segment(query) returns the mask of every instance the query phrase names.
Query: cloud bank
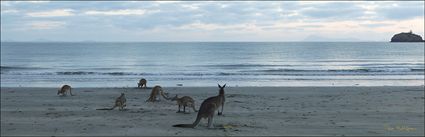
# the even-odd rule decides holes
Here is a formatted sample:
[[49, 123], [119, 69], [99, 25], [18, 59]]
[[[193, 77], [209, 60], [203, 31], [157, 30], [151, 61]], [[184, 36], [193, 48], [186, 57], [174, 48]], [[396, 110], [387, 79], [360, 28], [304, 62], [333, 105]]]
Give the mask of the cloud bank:
[[74, 2], [70, 1], [42, 2], [1, 1], [1, 34], [2, 41], [12, 40], [17, 41], [30, 41], [40, 39], [56, 41], [147, 41], [306, 41], [315, 36], [320, 36], [327, 40], [347, 39], [353, 41], [387, 41], [394, 33], [412, 31], [424, 36], [424, 1], [393, 2], [381, 1], [364, 1], [336, 2], [322, 1], [314, 2], [302, 1], [232, 2], [225, 1], [219, 2], [198, 1], [194, 2], [184, 1], [163, 1], [157, 2], [153, 1], [95, 2]]

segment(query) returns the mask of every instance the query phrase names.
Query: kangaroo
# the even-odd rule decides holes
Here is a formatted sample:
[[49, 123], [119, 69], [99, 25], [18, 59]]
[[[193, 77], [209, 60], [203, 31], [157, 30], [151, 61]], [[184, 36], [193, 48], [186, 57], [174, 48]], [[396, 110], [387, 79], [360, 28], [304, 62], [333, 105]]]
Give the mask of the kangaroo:
[[183, 106], [183, 113], [187, 112], [185, 110], [186, 106], [191, 107], [192, 107], [195, 112], [199, 112], [195, 109], [195, 102], [192, 98], [188, 96], [184, 96], [180, 98], [179, 99], [177, 94], [175, 97], [171, 98], [171, 101], [177, 101], [178, 106], [178, 110], [177, 113], [178, 113], [182, 112], [180, 110], [181, 106]]
[[[203, 101], [198, 112], [196, 120], [191, 124], [181, 124], [173, 125], [173, 127], [193, 128], [195, 128], [199, 123], [202, 118], [208, 118], [208, 128], [214, 128], [213, 125], [213, 118], [215, 111], [219, 109], [219, 107], [224, 105], [224, 89], [226, 85], [226, 84], [221, 87], [218, 83], [218, 87], [220, 88], [218, 96], [210, 97]], [[220, 111], [219, 114], [221, 115]]]
[[140, 79], [138, 84], [138, 88], [143, 88], [141, 87], [147, 88], [147, 84], [146, 86], [147, 82], [147, 80], [143, 78], [141, 79]]
[[164, 93], [162, 89], [162, 87], [157, 85], [158, 86], [153, 87], [152, 91], [149, 98], [147, 98], [149, 99], [145, 101], [147, 102], [151, 102], [160, 101], [160, 98], [156, 96], [160, 95], [159, 94], [165, 98], [167, 100], [169, 100], [168, 95], [168, 93]]
[[69, 91], [70, 95], [73, 96], [74, 96], [71, 91], [71, 86], [67, 85], [64, 85], [58, 90], [57, 95], [60, 95], [61, 93], [61, 96], [65, 96], [67, 91]]
[[124, 109], [125, 106], [126, 108], [126, 100], [125, 95], [126, 94], [122, 93], [121, 94], [117, 99], [116, 97], [115, 104], [114, 106], [110, 108], [96, 109], [97, 110], [112, 110], [117, 107], [119, 107], [119, 109], [120, 111]]

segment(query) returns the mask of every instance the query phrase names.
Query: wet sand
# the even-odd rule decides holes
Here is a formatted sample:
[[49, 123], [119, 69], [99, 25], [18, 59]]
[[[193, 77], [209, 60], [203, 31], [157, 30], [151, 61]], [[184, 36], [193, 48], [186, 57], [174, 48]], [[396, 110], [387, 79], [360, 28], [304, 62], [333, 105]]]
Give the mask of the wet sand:
[[[409, 135], [424, 136], [424, 86], [411, 86], [409, 87], [225, 87], [226, 101], [224, 108], [223, 116], [215, 115], [214, 120], [215, 129], [208, 129], [206, 118], [195, 128], [181, 128], [171, 127], [175, 124], [192, 123], [197, 116], [192, 110], [190, 114], [176, 113], [177, 109], [176, 102], [162, 99], [160, 102], [150, 103], [145, 102], [149, 95], [151, 89], [123, 88], [77, 88], [73, 89], [74, 96], [60, 97], [56, 95], [58, 88], [1, 88], [1, 136], [23, 136], [28, 135], [59, 136], [63, 135], [78, 136], [202, 136], [283, 135], [363, 135], [370, 136]], [[180, 96], [190, 96], [195, 99], [197, 110], [204, 99], [218, 94], [218, 87], [164, 87], [164, 91], [169, 93], [170, 97], [176, 94]], [[99, 108], [111, 107], [121, 92], [125, 93], [127, 98], [127, 106], [125, 111], [113, 110], [95, 110]]]

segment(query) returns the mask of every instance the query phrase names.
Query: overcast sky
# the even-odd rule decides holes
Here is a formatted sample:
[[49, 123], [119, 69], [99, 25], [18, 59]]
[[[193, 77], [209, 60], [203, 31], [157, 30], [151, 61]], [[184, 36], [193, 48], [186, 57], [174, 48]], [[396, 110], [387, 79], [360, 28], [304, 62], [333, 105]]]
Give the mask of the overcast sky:
[[321, 41], [389, 41], [393, 34], [410, 30], [424, 37], [424, 1], [415, 1], [405, 2], [397, 1], [393, 2], [375, 1], [363, 2], [359, 1], [351, 2], [335, 2], [323, 1], [317, 2], [297, 1], [255, 2], [251, 1], [245, 2], [208, 2], [204, 1], [186, 2], [159, 2], [149, 1], [145, 2], [139, 1], [133, 2], [129, 1], [121, 2], [72, 2], [68, 1], [60, 2], [35, 2], [1, 1], [1, 41], [124, 41], [128, 42], [143, 41]]

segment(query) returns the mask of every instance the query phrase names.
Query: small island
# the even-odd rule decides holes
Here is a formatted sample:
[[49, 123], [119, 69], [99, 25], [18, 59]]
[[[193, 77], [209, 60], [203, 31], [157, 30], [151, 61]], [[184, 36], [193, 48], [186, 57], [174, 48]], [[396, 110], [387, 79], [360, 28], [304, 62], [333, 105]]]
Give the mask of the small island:
[[391, 38], [391, 42], [425, 42], [420, 35], [415, 34], [411, 31], [409, 32], [404, 32], [396, 34]]

